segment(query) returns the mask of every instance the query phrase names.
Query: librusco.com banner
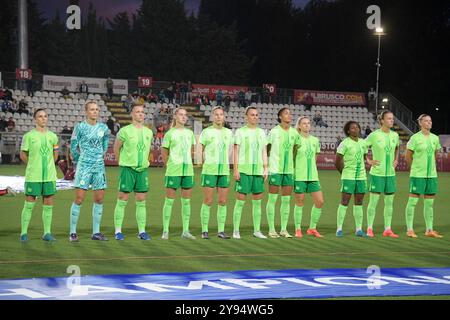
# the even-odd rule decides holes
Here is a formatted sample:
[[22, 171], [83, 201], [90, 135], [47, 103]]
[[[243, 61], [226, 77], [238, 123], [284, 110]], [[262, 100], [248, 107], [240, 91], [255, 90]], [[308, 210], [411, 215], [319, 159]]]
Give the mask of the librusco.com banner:
[[294, 103], [304, 103], [321, 105], [352, 106], [365, 106], [366, 104], [365, 94], [356, 92], [342, 92], [324, 91], [302, 90], [294, 90]]
[[[88, 87], [89, 93], [96, 93], [105, 94], [107, 93], [106, 82], [107, 79], [103, 78], [74, 77], [71, 77], [48, 75], [43, 75], [43, 90], [52, 91], [61, 91], [65, 87], [71, 92], [79, 92], [79, 86], [84, 80]], [[120, 79], [113, 79], [113, 94], [128, 94], [128, 80]]]

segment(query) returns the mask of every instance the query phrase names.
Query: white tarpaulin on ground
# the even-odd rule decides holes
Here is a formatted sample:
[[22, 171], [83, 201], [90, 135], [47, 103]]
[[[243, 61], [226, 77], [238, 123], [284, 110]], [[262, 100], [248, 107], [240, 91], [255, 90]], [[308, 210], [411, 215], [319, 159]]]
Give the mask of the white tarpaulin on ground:
[[[8, 188], [8, 187], [12, 189], [13, 191], [23, 193], [24, 189], [25, 177], [21, 176], [0, 176], [0, 190], [3, 190]], [[65, 190], [72, 189], [74, 188], [73, 183], [73, 181], [58, 179], [56, 183], [57, 190]]]
[[[106, 84], [107, 79], [101, 78], [75, 77], [71, 77], [48, 75], [43, 75], [43, 90], [52, 91], [61, 91], [65, 86], [71, 92], [79, 92], [80, 84], [82, 83], [83, 79], [88, 86], [89, 93], [100, 93], [105, 94], [107, 93]], [[118, 79], [113, 79], [113, 94], [121, 94], [128, 95], [128, 80]]]

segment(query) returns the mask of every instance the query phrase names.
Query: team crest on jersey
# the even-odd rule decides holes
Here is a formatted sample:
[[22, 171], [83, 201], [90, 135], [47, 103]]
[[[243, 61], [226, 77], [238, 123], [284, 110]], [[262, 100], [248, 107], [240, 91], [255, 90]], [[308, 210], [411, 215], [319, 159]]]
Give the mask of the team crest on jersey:
[[98, 134], [98, 135], [100, 138], [104, 136], [104, 132], [103, 131], [99, 131]]

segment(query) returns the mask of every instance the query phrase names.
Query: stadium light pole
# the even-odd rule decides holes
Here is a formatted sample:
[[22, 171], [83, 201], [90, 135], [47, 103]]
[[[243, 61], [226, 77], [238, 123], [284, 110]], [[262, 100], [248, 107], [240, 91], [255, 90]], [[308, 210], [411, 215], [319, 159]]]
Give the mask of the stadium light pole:
[[376, 65], [377, 67], [376, 89], [376, 104], [375, 109], [377, 115], [378, 113], [379, 93], [379, 83], [380, 63], [381, 42], [381, 36], [385, 35], [384, 30], [383, 28], [379, 27], [375, 29], [375, 35], [378, 36], [378, 56]]

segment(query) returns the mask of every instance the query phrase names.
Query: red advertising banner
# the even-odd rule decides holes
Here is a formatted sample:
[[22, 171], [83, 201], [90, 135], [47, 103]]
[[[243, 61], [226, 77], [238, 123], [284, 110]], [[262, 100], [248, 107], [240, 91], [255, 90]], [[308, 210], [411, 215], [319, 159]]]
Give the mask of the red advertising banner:
[[144, 76], [139, 76], [138, 79], [138, 87], [141, 88], [149, 88], [153, 87], [153, 79], [152, 77]]
[[16, 80], [23, 80], [32, 79], [32, 69], [22, 69], [16, 68]]
[[220, 90], [222, 91], [223, 95], [224, 96], [228, 95], [233, 96], [237, 94], [241, 91], [246, 92], [248, 89], [248, 87], [242, 86], [237, 86], [217, 85], [192, 84], [192, 89], [193, 87], [192, 93], [194, 96], [197, 95], [204, 95], [211, 96], [211, 94], [215, 96], [216, 93]]
[[351, 105], [358, 106], [366, 106], [365, 93], [349, 92], [341, 92], [323, 91], [301, 90], [294, 90], [294, 103], [303, 103], [308, 102], [309, 104], [326, 105], [342, 105], [347, 106]]

